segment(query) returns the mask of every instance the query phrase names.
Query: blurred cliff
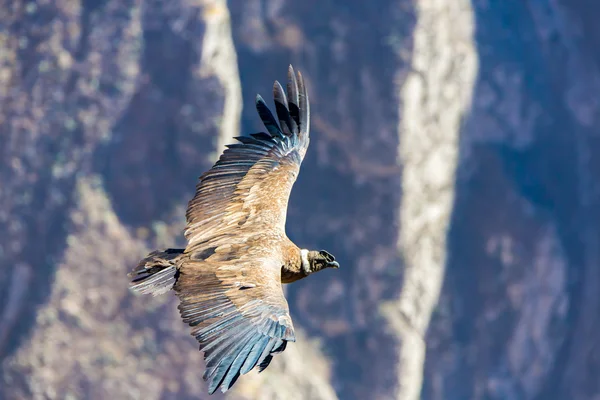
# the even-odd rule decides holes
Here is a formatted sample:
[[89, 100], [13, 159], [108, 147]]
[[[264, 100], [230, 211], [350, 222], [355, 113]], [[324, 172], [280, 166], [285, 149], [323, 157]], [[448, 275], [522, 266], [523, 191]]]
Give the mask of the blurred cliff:
[[599, 150], [600, 94], [600, 7], [590, 0], [457, 0], [307, 1], [269, 0], [39, 0], [0, 2], [0, 399], [187, 399], [208, 397], [202, 381], [202, 356], [178, 314], [174, 296], [136, 298], [128, 292], [126, 273], [149, 249], [182, 243], [183, 214], [197, 179], [234, 135], [262, 130], [252, 103], [257, 92], [268, 98], [273, 79], [283, 80], [290, 62], [307, 78], [313, 111], [312, 143], [290, 202], [287, 234], [300, 245], [328, 249], [338, 257], [343, 267], [287, 287], [293, 319], [302, 336], [262, 374], [242, 377], [228, 399], [600, 399], [600, 224]]

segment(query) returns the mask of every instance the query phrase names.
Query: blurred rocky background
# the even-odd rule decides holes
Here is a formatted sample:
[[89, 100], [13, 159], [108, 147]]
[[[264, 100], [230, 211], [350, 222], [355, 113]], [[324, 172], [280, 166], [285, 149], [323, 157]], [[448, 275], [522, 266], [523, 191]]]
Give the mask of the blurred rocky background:
[[286, 288], [299, 338], [262, 373], [243, 376], [227, 399], [465, 399], [600, 400], [600, 102], [600, 5], [590, 0], [317, 0], [1, 0], [0, 9], [0, 399], [208, 399], [202, 379], [203, 361], [188, 327], [180, 321], [174, 296], [136, 297], [129, 293], [126, 272], [150, 249], [183, 244], [184, 211], [198, 178], [236, 134], [263, 130], [253, 107], [256, 92], [269, 99], [273, 79], [283, 80], [289, 63], [306, 75], [314, 113], [311, 146], [289, 204], [288, 235], [301, 246], [329, 249], [343, 266]]

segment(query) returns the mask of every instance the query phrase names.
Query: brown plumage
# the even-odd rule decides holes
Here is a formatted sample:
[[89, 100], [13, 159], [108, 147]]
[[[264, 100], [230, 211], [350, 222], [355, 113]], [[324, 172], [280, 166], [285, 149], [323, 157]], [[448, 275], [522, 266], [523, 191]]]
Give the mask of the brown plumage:
[[130, 273], [132, 288], [136, 292], [157, 295], [173, 289], [180, 299], [179, 310], [184, 322], [189, 324], [204, 353], [206, 368], [204, 376], [210, 395], [220, 386], [223, 392], [231, 388], [239, 376], [258, 366], [260, 372], [268, 366], [274, 354], [282, 352], [289, 341], [295, 341], [295, 332], [281, 284], [294, 282], [322, 269], [339, 266], [334, 257], [325, 251], [309, 251], [298, 247], [287, 238], [285, 228], [288, 200], [309, 144], [309, 103], [303, 78], [290, 65], [288, 72], [287, 96], [277, 80], [273, 88], [278, 123], [259, 94], [256, 100], [257, 110], [268, 132], [263, 132], [235, 138], [241, 143], [230, 145], [211, 169], [201, 176], [195, 194], [187, 209], [185, 235], [188, 243], [186, 249], [170, 249], [152, 252]]

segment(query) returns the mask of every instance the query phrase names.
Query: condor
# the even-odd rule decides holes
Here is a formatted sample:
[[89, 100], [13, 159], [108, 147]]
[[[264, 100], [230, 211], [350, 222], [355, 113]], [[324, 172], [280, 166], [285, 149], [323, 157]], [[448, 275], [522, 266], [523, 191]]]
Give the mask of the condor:
[[268, 133], [262, 132], [236, 138], [240, 143], [229, 145], [212, 168], [200, 177], [196, 192], [187, 209], [185, 234], [187, 248], [151, 252], [130, 274], [132, 290], [139, 293], [158, 295], [174, 290], [180, 301], [179, 310], [184, 322], [192, 327], [191, 333], [198, 341], [207, 366], [204, 375], [210, 395], [220, 387], [223, 393], [232, 387], [239, 376], [257, 367], [260, 372], [267, 368], [274, 354], [284, 351], [288, 341], [295, 341], [294, 329], [282, 288], [282, 283], [291, 283], [326, 268], [340, 268], [333, 256], [325, 251], [311, 251], [299, 248], [285, 234], [285, 225], [289, 196], [309, 144], [309, 102], [303, 77], [290, 66], [288, 72], [287, 96], [279, 82], [275, 81], [273, 91], [278, 123], [260, 95], [256, 96], [256, 107]]

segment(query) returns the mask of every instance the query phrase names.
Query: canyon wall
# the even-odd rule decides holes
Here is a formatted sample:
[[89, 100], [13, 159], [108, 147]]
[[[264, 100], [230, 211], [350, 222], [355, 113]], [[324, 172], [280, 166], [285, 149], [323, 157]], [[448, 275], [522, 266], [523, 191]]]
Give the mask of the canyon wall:
[[207, 399], [201, 354], [178, 314], [175, 296], [140, 297], [130, 294], [126, 274], [149, 249], [183, 244], [184, 213], [197, 179], [235, 135], [263, 130], [253, 106], [256, 92], [269, 100], [273, 79], [283, 81], [290, 62], [306, 77], [312, 106], [311, 144], [290, 200], [287, 232], [302, 247], [328, 249], [343, 265], [285, 288], [299, 338], [262, 373], [245, 375], [225, 397], [233, 399], [598, 399], [600, 364], [600, 305], [598, 160], [600, 118], [600, 28], [595, 27], [600, 7], [589, 0], [504, 1], [464, 0], [303, 1], [275, 0], [37, 0], [0, 2], [0, 399]]

